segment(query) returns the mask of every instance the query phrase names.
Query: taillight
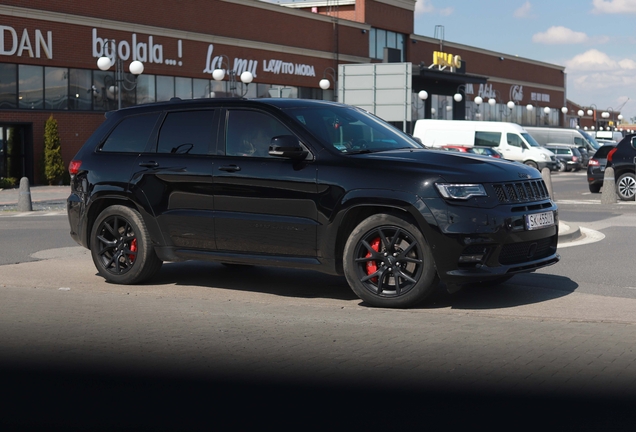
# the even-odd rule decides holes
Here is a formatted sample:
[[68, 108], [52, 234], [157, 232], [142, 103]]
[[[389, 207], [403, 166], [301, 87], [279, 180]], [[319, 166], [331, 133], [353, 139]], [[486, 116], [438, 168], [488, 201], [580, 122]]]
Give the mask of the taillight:
[[573, 156], [572, 159], [573, 163], [574, 162], [578, 161], [578, 157], [577, 156]]
[[615, 147], [611, 150], [610, 150], [607, 156], [607, 162], [610, 163], [612, 162], [612, 158], [614, 153], [617, 151], [618, 147]]
[[69, 171], [70, 175], [75, 175], [78, 173], [82, 162], [79, 160], [72, 160], [69, 164]]
[[590, 159], [588, 162], [588, 165], [593, 166], [599, 166], [600, 164], [598, 160], [594, 159]]

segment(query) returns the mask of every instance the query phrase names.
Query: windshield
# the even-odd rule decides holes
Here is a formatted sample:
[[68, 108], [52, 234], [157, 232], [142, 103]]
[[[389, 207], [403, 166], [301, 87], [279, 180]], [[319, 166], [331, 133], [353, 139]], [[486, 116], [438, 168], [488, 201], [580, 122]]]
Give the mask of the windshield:
[[341, 152], [350, 154], [355, 153], [381, 151], [404, 148], [416, 148], [420, 149], [424, 147], [406, 134], [380, 119], [364, 111], [352, 107], [340, 106], [289, 108], [285, 112], [298, 121], [311, 131], [313, 135], [326, 145], [331, 146]]
[[521, 133], [522, 136], [527, 142], [531, 147], [540, 147], [540, 146], [536, 140], [529, 134], [526, 132]]
[[583, 131], [579, 130], [580, 133], [585, 137], [595, 150], [597, 150], [602, 146], [596, 141], [597, 140], [587, 133]]

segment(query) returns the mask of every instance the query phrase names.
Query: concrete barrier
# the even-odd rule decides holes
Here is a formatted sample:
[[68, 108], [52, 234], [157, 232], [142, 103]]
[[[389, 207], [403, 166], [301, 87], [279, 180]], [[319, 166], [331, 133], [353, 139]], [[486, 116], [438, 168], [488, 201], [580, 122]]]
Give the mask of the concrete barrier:
[[551, 170], [546, 167], [541, 170], [541, 174], [545, 184], [548, 190], [548, 193], [554, 202], [555, 198], [552, 185], [551, 176]]
[[615, 176], [614, 171], [612, 167], [607, 167], [604, 173], [604, 177], [603, 181], [601, 201], [602, 204], [613, 204], [617, 202], [617, 197], [615, 181]]
[[20, 181], [18, 203], [17, 210], [22, 212], [29, 211], [33, 211], [30, 189], [29, 181], [27, 177], [22, 177]]

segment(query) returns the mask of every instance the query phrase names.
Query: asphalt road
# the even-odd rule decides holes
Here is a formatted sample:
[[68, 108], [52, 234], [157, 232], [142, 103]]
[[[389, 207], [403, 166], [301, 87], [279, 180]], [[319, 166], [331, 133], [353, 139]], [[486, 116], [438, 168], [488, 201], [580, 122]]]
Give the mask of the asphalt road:
[[[238, 268], [209, 263], [167, 263], [155, 280], [141, 286], [120, 286], [106, 283], [97, 275], [87, 250], [51, 237], [55, 246], [29, 255], [30, 262], [0, 265], [0, 373], [4, 402], [1, 429], [128, 430], [240, 430], [262, 428], [314, 430], [476, 429], [555, 430], [633, 430], [636, 398], [636, 308], [630, 260], [636, 222], [633, 204], [600, 207], [598, 196], [583, 195], [580, 174], [553, 176], [562, 219], [597, 228], [605, 237], [597, 242], [562, 245], [562, 262], [532, 274], [519, 275], [500, 287], [466, 290], [450, 295], [441, 287], [427, 303], [409, 310], [370, 309], [353, 294], [342, 278], [306, 271], [254, 267]], [[11, 237], [12, 247], [27, 255], [50, 228], [67, 230], [65, 216], [0, 217], [0, 234], [4, 246], [11, 230], [30, 233], [31, 240]]]

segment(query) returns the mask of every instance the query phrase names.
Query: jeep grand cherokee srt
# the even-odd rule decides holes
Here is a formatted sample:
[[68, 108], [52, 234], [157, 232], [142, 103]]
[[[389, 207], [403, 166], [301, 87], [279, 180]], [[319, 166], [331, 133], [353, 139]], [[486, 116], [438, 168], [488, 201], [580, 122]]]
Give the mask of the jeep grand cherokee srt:
[[406, 134], [361, 109], [325, 101], [290, 99], [236, 99], [178, 100], [123, 109], [110, 113], [70, 163], [72, 191], [67, 204], [72, 239], [89, 249], [99, 274], [112, 283], [132, 284], [159, 277], [163, 261], [208, 260], [224, 263], [305, 268], [345, 276], [352, 290], [368, 304], [383, 307], [410, 307], [428, 296], [442, 280], [451, 290], [467, 284], [497, 284], [521, 272], [530, 272], [557, 262], [558, 213], [538, 170], [520, 164], [477, 155], [465, 155], [428, 150]]

